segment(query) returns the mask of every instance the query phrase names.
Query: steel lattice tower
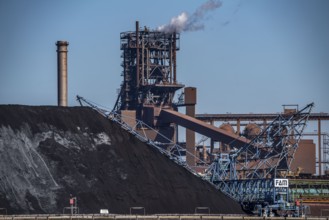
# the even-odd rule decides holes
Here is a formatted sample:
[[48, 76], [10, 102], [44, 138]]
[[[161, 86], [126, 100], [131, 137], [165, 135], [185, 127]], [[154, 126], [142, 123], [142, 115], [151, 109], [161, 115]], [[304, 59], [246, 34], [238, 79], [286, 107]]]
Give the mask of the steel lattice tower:
[[122, 71], [123, 81], [118, 99], [118, 100], [115, 106], [116, 110], [136, 110], [138, 116], [144, 106], [165, 107], [171, 107], [175, 91], [184, 87], [185, 86], [177, 83], [176, 70], [176, 53], [179, 49], [179, 41], [180, 35], [177, 33], [168, 33], [156, 31], [151, 31], [146, 28], [141, 30], [137, 21], [136, 23], [136, 31], [128, 32], [122, 32], [120, 35], [122, 55], [123, 61], [122, 60], [123, 73]]

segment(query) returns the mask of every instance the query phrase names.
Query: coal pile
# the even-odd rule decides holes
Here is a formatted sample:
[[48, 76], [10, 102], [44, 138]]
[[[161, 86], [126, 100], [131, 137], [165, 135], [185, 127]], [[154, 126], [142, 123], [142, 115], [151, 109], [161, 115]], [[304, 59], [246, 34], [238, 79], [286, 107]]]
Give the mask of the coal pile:
[[194, 213], [195, 207], [210, 207], [211, 213], [232, 214], [243, 214], [240, 205], [213, 188], [210, 184], [193, 175], [154, 149], [146, 145], [90, 108], [82, 107], [72, 107], [68, 108], [43, 106], [38, 107], [11, 105], [1, 105], [0, 110], [0, 208], [6, 208], [9, 214], [23, 214], [62, 213], [64, 207], [68, 207], [70, 194], [77, 197], [80, 213], [99, 213], [100, 209], [108, 209], [110, 213], [129, 214], [129, 207], [143, 206], [147, 214], [164, 213]]

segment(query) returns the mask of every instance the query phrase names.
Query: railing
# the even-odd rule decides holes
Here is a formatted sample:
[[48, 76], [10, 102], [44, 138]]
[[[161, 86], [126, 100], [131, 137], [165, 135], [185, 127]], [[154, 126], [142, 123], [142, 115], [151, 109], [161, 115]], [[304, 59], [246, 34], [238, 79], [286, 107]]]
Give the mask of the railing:
[[192, 215], [190, 214], [181, 214], [161, 215], [163, 214], [155, 215], [126, 215], [104, 214], [88, 214], [86, 215], [16, 215], [0, 216], [0, 220], [69, 220], [91, 219], [94, 220], [118, 220], [116, 219], [125, 220], [145, 220], [145, 219], [149, 220], [153, 219], [154, 220], [160, 220], [160, 219], [164, 220], [168, 219], [175, 220], [184, 220], [182, 219], [197, 220], [213, 219], [220, 220], [329, 220], [329, 216], [315, 217], [303, 217], [299, 218], [295, 217], [258, 217], [243, 215], [221, 215], [201, 214], [203, 215], [197, 214]]

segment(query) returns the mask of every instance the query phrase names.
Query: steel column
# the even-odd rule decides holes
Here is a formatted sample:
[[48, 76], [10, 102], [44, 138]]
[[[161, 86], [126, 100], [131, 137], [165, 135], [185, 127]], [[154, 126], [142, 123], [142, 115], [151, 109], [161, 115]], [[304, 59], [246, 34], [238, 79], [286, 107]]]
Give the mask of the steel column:
[[318, 159], [319, 169], [319, 175], [322, 175], [322, 153], [321, 138], [321, 121], [322, 120], [318, 119], [318, 153], [319, 161]]

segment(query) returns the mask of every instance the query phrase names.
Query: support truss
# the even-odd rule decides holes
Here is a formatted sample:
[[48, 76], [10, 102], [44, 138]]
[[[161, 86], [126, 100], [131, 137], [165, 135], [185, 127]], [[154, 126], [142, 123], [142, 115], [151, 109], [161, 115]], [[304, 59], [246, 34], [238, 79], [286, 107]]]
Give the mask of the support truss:
[[257, 201], [259, 203], [269, 202], [272, 203], [274, 202], [275, 198], [273, 198], [275, 188], [274, 187], [274, 183], [273, 179], [252, 179], [248, 180], [240, 180], [224, 181], [226, 182], [221, 181], [217, 183], [219, 188], [231, 195], [233, 195], [233, 198], [243, 204], [247, 204], [248, 203]]
[[[212, 175], [221, 176], [222, 180], [253, 179], [280, 177], [285, 177], [289, 170], [303, 132], [314, 104], [312, 103], [301, 110], [293, 114], [280, 114], [273, 122], [248, 144], [241, 148], [233, 150], [229, 155], [230, 162], [228, 166], [216, 165], [224, 169], [217, 170], [220, 174], [214, 172], [214, 170], [209, 169], [208, 171]], [[227, 163], [227, 161], [222, 161], [221, 156], [213, 162], [218, 164]]]
[[[182, 152], [185, 152], [185, 149], [151, 127], [142, 121], [134, 118], [130, 118], [129, 116], [125, 116], [121, 115], [114, 111], [110, 111], [100, 107], [96, 104], [91, 102], [80, 96], [77, 96], [77, 100], [82, 107], [86, 105], [92, 108], [98, 112], [105, 117], [119, 125], [125, 130], [132, 134], [141, 141], [152, 147], [157, 149], [160, 152], [165, 155], [176, 163], [184, 167], [192, 173], [197, 176], [204, 178], [199, 175], [196, 171], [190, 168], [187, 164], [185, 159], [183, 159], [184, 154], [183, 156]], [[162, 136], [160, 137], [167, 141], [164, 143], [157, 142], [148, 137], [146, 130], [151, 130], [158, 136]], [[193, 154], [187, 151], [186, 150], [186, 154], [188, 154], [196, 160], [198, 160], [201, 165], [207, 166], [207, 163], [198, 158]], [[135, 119], [135, 124], [136, 125], [132, 126], [126, 123], [126, 121], [130, 121]], [[165, 148], [164, 146], [170, 146], [169, 148]]]
[[312, 103], [301, 110], [292, 114], [286, 114], [278, 115], [273, 122], [248, 144], [241, 148], [232, 150], [229, 154], [225, 153], [220, 154], [206, 171], [210, 182], [214, 183], [220, 190], [229, 195], [239, 202], [248, 202], [263, 201], [274, 202], [273, 193], [273, 178], [279, 177], [284, 178], [288, 173], [303, 132], [314, 104]]
[[[160, 152], [195, 175], [209, 182], [228, 196], [244, 205], [244, 207], [251, 210], [260, 204], [270, 204], [268, 207], [278, 210], [282, 208], [286, 211], [299, 211], [296, 207], [282, 207], [287, 204], [280, 198], [275, 198], [278, 194], [277, 190], [274, 186], [273, 178], [279, 176], [284, 178], [288, 171], [296, 150], [303, 131], [306, 125], [309, 115], [314, 104], [310, 104], [294, 114], [288, 115], [279, 115], [259, 136], [254, 139], [247, 145], [239, 149], [234, 150], [230, 153], [220, 154], [208, 168], [206, 172], [206, 176], [201, 176], [188, 166], [180, 153], [185, 149], [168, 139], [171, 148], [167, 149], [162, 147], [162, 143], [155, 142], [146, 136], [145, 129], [151, 129], [159, 135], [166, 139], [166, 137], [162, 135], [152, 128], [140, 120], [136, 120], [136, 124], [133, 128], [125, 122], [125, 118], [113, 111], [108, 111], [103, 109], [81, 97], [77, 96], [80, 105], [86, 104], [94, 109], [107, 118], [116, 123], [140, 140], [150, 146], [155, 148]], [[289, 201], [289, 195], [287, 190], [285, 199]], [[204, 165], [208, 165], [203, 161], [198, 159]], [[270, 179], [266, 177], [273, 174]], [[195, 157], [195, 155], [190, 156]]]

